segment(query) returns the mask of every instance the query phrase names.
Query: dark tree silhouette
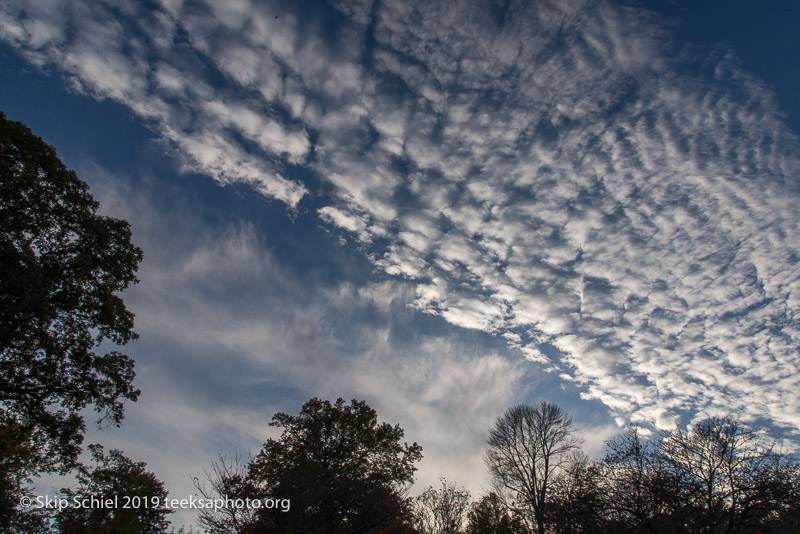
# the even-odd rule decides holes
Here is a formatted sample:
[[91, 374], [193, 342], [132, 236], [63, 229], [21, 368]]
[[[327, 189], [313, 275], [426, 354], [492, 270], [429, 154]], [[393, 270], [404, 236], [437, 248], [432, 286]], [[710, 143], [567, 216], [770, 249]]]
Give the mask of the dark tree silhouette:
[[462, 487], [458, 488], [453, 484], [448, 484], [445, 478], [440, 478], [441, 488], [437, 489], [431, 486], [414, 499], [414, 523], [420, 534], [461, 534], [469, 508], [470, 496], [468, 491]]
[[553, 477], [569, 458], [569, 454], [580, 446], [580, 441], [573, 433], [572, 418], [556, 405], [541, 401], [534, 405], [519, 405], [508, 409], [496, 422], [490, 433], [488, 442], [489, 446], [485, 459], [491, 475], [498, 487], [510, 491], [517, 506], [523, 511], [528, 511], [533, 517], [533, 521], [539, 533], [544, 534], [550, 486]]
[[354, 400], [348, 405], [341, 397], [334, 403], [313, 398], [304, 404], [298, 417], [279, 412], [274, 416], [271, 425], [283, 429], [280, 440], [269, 439], [250, 465], [248, 480], [261, 491], [261, 495], [291, 500], [291, 509], [287, 512], [263, 509], [257, 511], [255, 523], [246, 532], [319, 533], [355, 533], [410, 532], [410, 509], [405, 493], [415, 470], [414, 463], [421, 459], [421, 447], [415, 443], [411, 445], [401, 443], [404, 433], [400, 427], [378, 422], [376, 412], [363, 401]]
[[[62, 495], [72, 503], [76, 499], [91, 506], [68, 506], [55, 515], [59, 534], [163, 534], [169, 523], [165, 516], [173, 512], [165, 507], [166, 491], [162, 482], [152, 473], [146, 470], [146, 463], [132, 461], [117, 450], [110, 450], [107, 456], [100, 445], [91, 445], [90, 449], [96, 465], [92, 469], [82, 466], [77, 470], [78, 488], [62, 490]], [[116, 499], [111, 506], [92, 504], [91, 499]]]
[[747, 427], [734, 418], [707, 418], [684, 432], [679, 428], [665, 433], [656, 448], [662, 479], [671, 481], [677, 497], [673, 510], [692, 532], [725, 532], [760, 531], [764, 522], [770, 520], [791, 503], [791, 495], [783, 488], [774, 482], [786, 479], [787, 469], [791, 464], [783, 453], [776, 451], [774, 442], [766, 440], [763, 431]]
[[576, 450], [572, 452], [560, 471], [556, 473], [552, 481], [550, 502], [547, 512], [547, 522], [555, 534], [565, 534], [592, 533], [601, 531], [602, 517], [600, 513], [601, 507], [600, 471], [597, 465], [584, 453]]
[[[257, 498], [263, 494], [251, 481], [248, 476], [249, 462], [244, 462], [238, 454], [230, 459], [223, 456], [219, 457], [218, 461], [212, 463], [212, 468], [210, 472], [205, 472], [205, 481], [194, 477], [194, 484], [204, 499], [214, 500], [220, 499], [234, 502], [238, 499], [252, 499]], [[255, 509], [251, 507], [224, 506], [217, 509], [204, 509], [199, 512], [198, 522], [207, 534], [240, 534], [255, 524]]]
[[700, 533], [715, 534], [796, 532], [800, 514], [800, 468], [794, 458], [776, 449], [774, 441], [766, 439], [763, 431], [747, 427], [733, 417], [705, 419], [685, 431], [679, 428], [662, 432], [653, 442], [640, 439], [636, 426], [608, 442], [608, 452], [600, 466], [601, 510], [606, 532]]
[[465, 532], [467, 534], [528, 534], [529, 531], [524, 522], [520, 517], [511, 514], [508, 508], [496, 493], [492, 492], [481, 498], [478, 502], [474, 503], [468, 515], [468, 523]]
[[93, 407], [115, 424], [123, 418], [123, 400], [135, 400], [139, 393], [133, 386], [133, 361], [115, 350], [101, 356], [92, 350], [105, 340], [122, 345], [134, 339], [133, 317], [117, 294], [136, 281], [135, 272], [143, 254], [132, 244], [128, 222], [96, 214], [99, 204], [92, 198], [85, 183], [63, 165], [53, 149], [19, 122], [10, 121], [0, 114], [0, 322], [0, 425], [17, 425], [29, 431], [37, 450], [42, 451], [36, 468], [44, 470], [73, 467], [84, 431], [83, 408]]
[[5, 425], [0, 427], [0, 533], [11, 532], [19, 534], [35, 534], [48, 532], [45, 510], [21, 509], [18, 506], [22, 497], [33, 497], [27, 486], [32, 466], [36, 463], [38, 453], [30, 444], [30, 431], [21, 428], [17, 425]]
[[13, 520], [27, 523], [26, 530], [39, 523], [35, 513], [23, 513], [15, 507], [31, 479], [42, 472], [66, 472], [76, 466], [85, 427], [84, 410], [90, 406], [103, 415], [99, 418], [118, 425], [123, 417], [123, 400], [135, 400], [140, 392], [133, 387], [133, 361], [118, 351], [97, 355], [93, 349], [106, 340], [121, 346], [134, 338], [133, 317], [117, 294], [137, 281], [134, 275], [143, 254], [131, 242], [128, 222], [97, 214], [98, 205], [85, 184], [57, 158], [55, 150], [19, 122], [9, 121], [0, 111], [0, 435], [4, 440], [0, 456], [0, 525]]
[[663, 479], [664, 474], [658, 467], [654, 446], [648, 441], [641, 438], [638, 427], [632, 425], [625, 432], [606, 442], [607, 452], [599, 466], [602, 476], [602, 508], [609, 531], [636, 531], [657, 532], [659, 526], [667, 528], [676, 528], [666, 513], [670, 508], [671, 494], [669, 489], [670, 481]]

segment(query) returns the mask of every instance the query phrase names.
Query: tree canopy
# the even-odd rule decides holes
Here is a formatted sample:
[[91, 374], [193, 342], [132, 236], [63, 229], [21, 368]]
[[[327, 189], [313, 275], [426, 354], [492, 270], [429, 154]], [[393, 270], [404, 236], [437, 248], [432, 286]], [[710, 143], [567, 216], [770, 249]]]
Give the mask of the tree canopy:
[[693, 532], [726, 532], [775, 531], [779, 523], [797, 528], [778, 516], [794, 507], [797, 512], [800, 475], [796, 462], [775, 448], [775, 442], [765, 439], [763, 431], [748, 427], [736, 419], [715, 417], [699, 421], [686, 432], [678, 428], [663, 434], [655, 449], [659, 478], [668, 487], [673, 489], [673, 498], [669, 500], [671, 513]]
[[[405, 433], [400, 426], [378, 421], [377, 412], [363, 401], [353, 400], [348, 404], [340, 398], [333, 402], [313, 398], [303, 405], [299, 415], [276, 414], [269, 425], [283, 429], [279, 439], [269, 439], [258, 454], [249, 463], [246, 473], [234, 463], [219, 462], [210, 478], [211, 488], [206, 490], [199, 486], [206, 496], [288, 499], [291, 505], [289, 510], [263, 507], [248, 515], [233, 517], [228, 514], [209, 514], [202, 520], [204, 526], [214, 525], [214, 532], [278, 533], [393, 533], [412, 532], [410, 504], [404, 494], [413, 480], [414, 464], [421, 459], [421, 447], [415, 443], [410, 445], [401, 441]], [[233, 531], [234, 522], [240, 525]]]
[[464, 534], [527, 534], [530, 532], [520, 517], [511, 514], [508, 506], [504, 504], [496, 493], [490, 492], [473, 504], [468, 515], [468, 523]]
[[0, 112], [0, 297], [0, 426], [16, 426], [40, 454], [30, 467], [40, 471], [67, 470], [75, 465], [85, 426], [81, 411], [90, 406], [102, 414], [100, 418], [118, 424], [123, 417], [123, 400], [135, 400], [140, 392], [132, 384], [134, 376], [133, 361], [116, 349], [100, 355], [94, 351], [104, 340], [121, 346], [134, 339], [133, 316], [117, 293], [137, 282], [135, 274], [143, 252], [131, 243], [131, 229], [126, 221], [97, 214], [99, 205], [89, 192], [89, 187], [61, 162], [53, 149], [19, 122], [10, 121]]
[[746, 426], [734, 417], [716, 417], [699, 421], [685, 430], [680, 428], [657, 433], [650, 439], [643, 439], [635, 426], [607, 442], [607, 453], [601, 462], [589, 462], [586, 457], [573, 456], [556, 477], [547, 519], [551, 531], [557, 533], [597, 532], [710, 533], [796, 533], [800, 515], [800, 465], [795, 457], [777, 449], [774, 441], [767, 439], [763, 431]]
[[[166, 518], [171, 511], [165, 507], [166, 491], [163, 484], [153, 473], [148, 471], [144, 462], [135, 462], [125, 456], [118, 450], [111, 450], [107, 455], [101, 446], [93, 444], [90, 448], [95, 464], [94, 468], [80, 467], [77, 474], [79, 484], [76, 489], [66, 489], [61, 492], [69, 502], [90, 503], [82, 507], [68, 506], [55, 515], [59, 534], [163, 534], [170, 523]], [[114, 506], [91, 504], [92, 498], [99, 502], [110, 499]]]

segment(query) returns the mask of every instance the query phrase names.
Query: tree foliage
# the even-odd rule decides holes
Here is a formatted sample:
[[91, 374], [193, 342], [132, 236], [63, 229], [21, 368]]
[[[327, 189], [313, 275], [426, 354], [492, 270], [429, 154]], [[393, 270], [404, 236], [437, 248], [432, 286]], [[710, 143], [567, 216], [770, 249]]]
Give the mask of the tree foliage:
[[504, 504], [497, 493], [491, 492], [472, 505], [471, 509], [468, 514], [468, 521], [465, 534], [529, 534], [524, 522], [518, 515], [512, 514], [508, 506]]
[[603, 493], [602, 506], [607, 524], [621, 531], [633, 529], [635, 525], [646, 530], [651, 531], [669, 522], [664, 510], [670, 493], [658, 467], [653, 444], [643, 439], [640, 435], [638, 427], [632, 426], [606, 443], [607, 453], [598, 467], [601, 473]]
[[575, 534], [585, 532], [599, 532], [602, 521], [599, 512], [602, 495], [600, 488], [600, 470], [583, 451], [574, 450], [569, 456], [560, 471], [556, 473], [552, 481], [550, 502], [547, 511], [547, 523], [554, 527], [550, 529], [556, 534]]
[[133, 386], [133, 361], [117, 350], [98, 355], [93, 349], [105, 340], [122, 345], [134, 339], [133, 317], [117, 294], [137, 281], [134, 274], [143, 254], [130, 242], [131, 234], [128, 222], [97, 214], [98, 204], [90, 194], [87, 185], [61, 163], [54, 150], [21, 123], [10, 121], [0, 114], [0, 342], [0, 425], [18, 427], [29, 433], [29, 444], [40, 452], [36, 470], [66, 470], [75, 464], [85, 425], [80, 411], [90, 406], [117, 425], [123, 417], [123, 400], [135, 400], [139, 393]]
[[20, 509], [18, 506], [22, 497], [33, 497], [26, 485], [30, 480], [32, 471], [38, 457], [37, 451], [30, 446], [30, 431], [22, 428], [17, 425], [0, 425], [0, 533], [11, 532], [22, 534], [36, 534], [46, 532], [46, 516], [42, 511]]
[[172, 513], [164, 504], [167, 494], [163, 484], [155, 475], [147, 470], [145, 462], [134, 462], [117, 450], [111, 450], [107, 455], [101, 446], [93, 444], [90, 448], [96, 466], [92, 469], [82, 466], [77, 470], [78, 488], [62, 490], [62, 494], [71, 503], [76, 499], [90, 504], [93, 497], [98, 503], [105, 499], [114, 499], [113, 506], [97, 505], [76, 507], [68, 506], [55, 515], [59, 534], [163, 534], [168, 526], [167, 514]]
[[491, 428], [486, 461], [499, 492], [484, 497], [470, 512], [467, 533], [518, 532], [522, 521], [537, 531], [557, 534], [643, 532], [655, 533], [742, 534], [796, 532], [800, 519], [800, 463], [797, 458], [778, 449], [762, 430], [750, 428], [733, 417], [704, 419], [685, 430], [680, 428], [655, 433], [651, 439], [643, 439], [637, 426], [633, 426], [607, 442], [607, 453], [601, 461], [592, 461], [578, 449], [579, 440], [572, 435], [571, 419], [557, 407], [546, 403], [517, 406], [506, 411]]
[[776, 451], [774, 443], [765, 440], [762, 431], [747, 427], [734, 418], [711, 418], [699, 422], [686, 433], [679, 428], [665, 433], [657, 448], [661, 479], [669, 482], [677, 495], [671, 510], [692, 530], [698, 532], [740, 532], [755, 528], [757, 532], [778, 510], [791, 505], [791, 493], [780, 487], [786, 460], [783, 454]]
[[240, 479], [241, 471], [221, 469], [211, 477], [224, 492], [243, 492], [256, 498], [290, 499], [290, 510], [261, 508], [255, 512], [250, 523], [241, 531], [249, 533], [279, 532], [284, 533], [393, 533], [412, 532], [410, 507], [405, 495], [416, 469], [414, 464], [421, 459], [421, 447], [416, 444], [401, 443], [404, 433], [401, 426], [378, 422], [376, 412], [363, 401], [354, 400], [347, 404], [341, 397], [333, 403], [313, 398], [303, 405], [299, 415], [275, 414], [270, 425], [283, 429], [279, 439], [269, 439], [249, 465], [246, 479]]

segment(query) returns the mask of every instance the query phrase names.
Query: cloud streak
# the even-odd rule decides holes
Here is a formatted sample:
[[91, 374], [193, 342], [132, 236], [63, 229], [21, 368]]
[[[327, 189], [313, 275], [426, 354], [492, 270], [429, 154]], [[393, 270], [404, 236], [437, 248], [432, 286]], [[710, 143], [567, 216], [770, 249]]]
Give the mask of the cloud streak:
[[270, 3], [165, 2], [147, 12], [110, 3], [94, 10], [79, 2], [11, 2], [2, 7], [3, 38], [37, 65], [54, 64], [86, 92], [125, 103], [184, 155], [187, 167], [225, 183], [243, 182], [297, 210], [310, 188], [292, 169], [311, 169], [330, 189], [327, 205], [318, 209], [321, 220], [356, 240], [378, 268], [415, 286], [414, 307], [460, 326], [504, 336], [511, 346], [563, 379], [580, 384], [588, 398], [599, 399], [621, 418], [670, 424], [677, 415], [738, 412], [744, 420], [765, 420], [796, 431], [800, 424], [798, 349], [800, 334], [798, 139], [784, 124], [776, 100], [763, 83], [741, 69], [732, 55], [718, 49], [707, 54], [673, 41], [654, 13], [603, 2], [510, 2], [502, 9], [485, 2], [462, 2], [458, 10], [435, 3], [345, 1], [322, 4], [312, 12], [290, 12]]

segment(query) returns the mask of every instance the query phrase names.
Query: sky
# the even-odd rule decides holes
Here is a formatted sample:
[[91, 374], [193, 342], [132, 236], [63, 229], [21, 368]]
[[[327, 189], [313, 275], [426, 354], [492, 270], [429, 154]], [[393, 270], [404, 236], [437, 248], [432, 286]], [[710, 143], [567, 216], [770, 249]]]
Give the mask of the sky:
[[134, 242], [145, 251], [137, 285], [123, 294], [141, 338], [125, 349], [136, 361], [140, 401], [128, 405], [121, 429], [91, 429], [88, 437], [145, 462], [180, 499], [217, 455], [254, 452], [277, 430], [267, 425], [276, 411], [295, 413], [310, 397], [363, 399], [424, 448], [416, 488], [423, 489], [443, 476], [478, 495], [490, 485], [482, 458], [489, 426], [510, 405], [547, 400], [572, 413], [590, 455], [601, 455], [603, 442], [631, 422], [668, 428], [716, 415], [734, 415], [793, 443], [800, 443], [800, 212], [800, 102], [796, 3], [579, 1], [225, 1], [8, 0], [0, 5], [0, 108], [55, 146], [61, 159], [89, 184], [104, 213], [131, 221]]

